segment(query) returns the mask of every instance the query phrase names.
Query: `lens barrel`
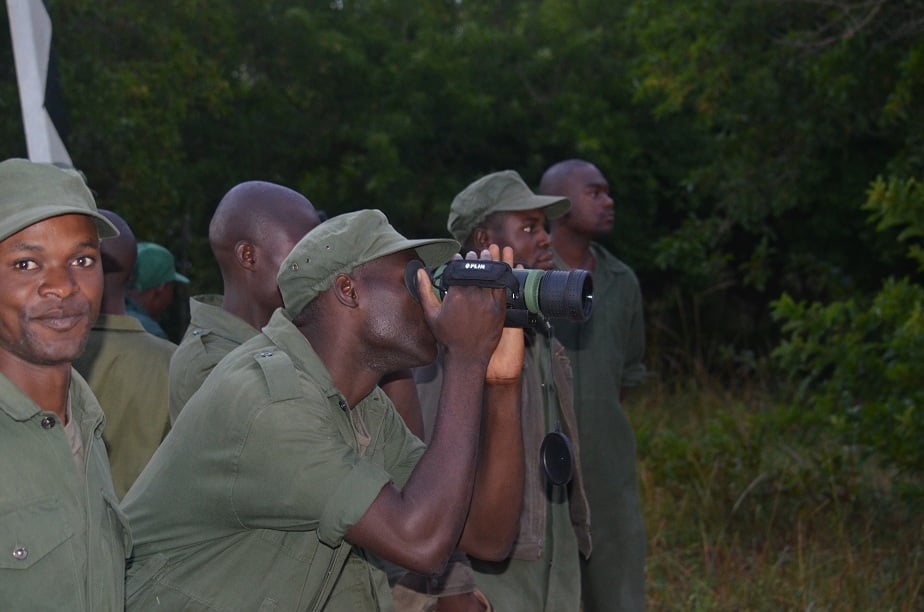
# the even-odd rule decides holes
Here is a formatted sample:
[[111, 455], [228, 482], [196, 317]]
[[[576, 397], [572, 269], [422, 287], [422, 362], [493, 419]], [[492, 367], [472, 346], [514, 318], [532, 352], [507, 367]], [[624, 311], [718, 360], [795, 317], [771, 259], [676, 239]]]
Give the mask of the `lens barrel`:
[[516, 309], [524, 309], [534, 314], [541, 314], [547, 318], [557, 318], [575, 321], [584, 321], [588, 319], [592, 311], [593, 289], [592, 275], [585, 270], [578, 269], [567, 271], [546, 271], [535, 269], [514, 269], [513, 274], [517, 278], [520, 288], [519, 294], [509, 296], [508, 307]]
[[[462, 260], [454, 260], [433, 270], [428, 270], [439, 299], [452, 285], [505, 288], [507, 298], [507, 312], [506, 327], [525, 327], [535, 324], [541, 315], [547, 319], [562, 319], [579, 322], [585, 321], [591, 316], [593, 296], [593, 282], [591, 273], [581, 269], [566, 271], [530, 269], [512, 269], [502, 262]], [[405, 283], [412, 296], [419, 302], [416, 272], [425, 266], [419, 261], [413, 260], [405, 268]]]

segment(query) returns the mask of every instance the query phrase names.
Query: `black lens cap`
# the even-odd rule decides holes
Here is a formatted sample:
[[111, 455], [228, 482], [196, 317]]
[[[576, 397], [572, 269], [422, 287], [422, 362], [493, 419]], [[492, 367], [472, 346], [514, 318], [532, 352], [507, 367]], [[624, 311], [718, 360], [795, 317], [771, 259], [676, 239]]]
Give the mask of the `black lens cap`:
[[540, 447], [540, 455], [542, 466], [549, 481], [558, 486], [569, 484], [573, 476], [574, 460], [572, 445], [568, 437], [560, 431], [555, 431], [546, 435]]

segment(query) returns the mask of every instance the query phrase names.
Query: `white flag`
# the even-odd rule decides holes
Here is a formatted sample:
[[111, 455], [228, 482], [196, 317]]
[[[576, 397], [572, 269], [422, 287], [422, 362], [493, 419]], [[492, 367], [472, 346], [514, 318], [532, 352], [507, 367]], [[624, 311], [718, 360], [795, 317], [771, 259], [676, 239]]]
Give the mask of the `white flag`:
[[38, 162], [52, 163], [73, 168], [70, 156], [46, 107], [52, 30], [50, 17], [42, 0], [7, 0], [7, 5], [24, 128], [29, 159]]

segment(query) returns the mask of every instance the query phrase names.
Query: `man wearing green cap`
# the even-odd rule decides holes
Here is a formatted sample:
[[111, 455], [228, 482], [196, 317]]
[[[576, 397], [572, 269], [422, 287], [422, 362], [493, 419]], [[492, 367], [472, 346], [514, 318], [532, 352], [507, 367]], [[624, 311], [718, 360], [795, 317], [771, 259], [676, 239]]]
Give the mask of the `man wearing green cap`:
[[621, 402], [626, 388], [640, 385], [647, 377], [644, 362], [645, 340], [642, 299], [639, 283], [632, 269], [595, 241], [613, 231], [615, 217], [607, 180], [595, 165], [587, 161], [573, 159], [554, 164], [543, 174], [539, 191], [550, 196], [568, 197], [574, 203], [570, 212], [552, 222], [552, 240], [558, 267], [563, 269], [580, 268], [594, 272], [594, 313], [586, 322], [564, 321], [555, 328], [556, 335], [567, 349], [574, 368], [575, 392], [578, 422], [584, 433], [582, 451], [586, 466], [587, 488], [593, 519], [594, 554], [582, 564], [584, 610], [588, 612], [615, 611], [630, 612], [644, 609], [646, 536], [640, 501], [636, 462], [636, 441]]
[[[504, 290], [473, 287], [453, 288], [440, 304], [423, 269], [417, 271], [420, 304], [406, 287], [405, 270], [418, 258], [428, 267], [445, 262], [457, 251], [458, 242], [436, 239], [408, 240], [394, 230], [380, 211], [366, 210], [333, 217], [302, 238], [284, 261], [276, 277], [285, 307], [276, 311], [262, 331], [226, 356], [184, 407], [180, 418], [122, 503], [137, 534], [127, 585], [128, 609], [295, 610], [392, 610], [389, 584], [375, 559], [383, 559], [428, 575], [439, 571], [457, 544], [499, 557], [512, 538], [521, 490], [514, 482], [495, 496], [479, 493], [484, 485], [481, 466], [488, 460], [501, 468], [519, 462], [519, 417], [505, 399], [518, 389], [515, 358], [503, 369], [495, 365], [516, 348], [498, 344], [505, 314]], [[408, 430], [377, 383], [385, 373], [428, 363], [435, 357], [438, 343], [447, 352], [447, 373], [432, 443], [427, 449]], [[482, 411], [484, 394], [500, 409]], [[499, 259], [496, 246], [482, 257]]]
[[102, 436], [104, 416], [90, 389], [71, 364], [82, 351], [99, 310], [104, 278], [100, 262], [100, 240], [118, 235], [116, 229], [97, 210], [92, 196], [79, 173], [21, 159], [10, 159], [0, 163], [0, 327], [0, 527], [0, 600], [4, 609], [98, 611], [123, 609], [125, 552], [131, 547], [128, 526], [117, 504]]
[[137, 255], [134, 270], [134, 282], [126, 303], [126, 311], [140, 320], [146, 331], [164, 339], [170, 339], [157, 320], [170, 306], [173, 300], [177, 284], [189, 285], [189, 279], [176, 271], [174, 255], [166, 248], [153, 242], [138, 242]]
[[[509, 557], [501, 562], [471, 558], [476, 583], [498, 611], [578, 611], [580, 606], [580, 581], [579, 552], [586, 556], [590, 553], [589, 518], [578, 453], [579, 441], [572, 403], [571, 372], [563, 347], [552, 337], [548, 322], [543, 319], [539, 328], [526, 330], [526, 354], [522, 370], [522, 394], [520, 399], [525, 460], [524, 498], [517, 537]], [[479, 249], [490, 243], [512, 247], [517, 260], [527, 267], [547, 270], [552, 267], [552, 253], [545, 223], [564, 214], [571, 206], [566, 198], [536, 196], [515, 171], [509, 170], [490, 174], [475, 181], [456, 196], [451, 205], [447, 228], [465, 249]], [[540, 448], [546, 435], [559, 429], [570, 439], [574, 452], [575, 470], [571, 486], [553, 484], [540, 466]], [[443, 375], [438, 359], [433, 366], [420, 368], [414, 372], [428, 429], [434, 413], [435, 392]]]

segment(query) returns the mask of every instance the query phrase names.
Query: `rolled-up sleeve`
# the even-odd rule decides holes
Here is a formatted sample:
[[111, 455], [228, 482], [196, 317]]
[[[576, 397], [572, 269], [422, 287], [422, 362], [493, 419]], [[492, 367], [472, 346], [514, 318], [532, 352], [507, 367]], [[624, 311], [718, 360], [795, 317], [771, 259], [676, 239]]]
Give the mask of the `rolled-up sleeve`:
[[337, 545], [344, 535], [366, 512], [381, 490], [391, 479], [385, 468], [363, 458], [346, 442], [335, 415], [331, 413], [327, 398], [317, 395], [268, 404], [263, 410], [254, 411], [252, 421], [243, 433], [237, 460], [233, 463], [234, 475], [231, 494], [234, 514], [244, 527], [288, 531], [318, 530], [320, 539], [330, 545]]
[[348, 441], [353, 434], [348, 417], [326, 397], [315, 389], [305, 386], [302, 397], [273, 402], [251, 413], [251, 420], [240, 431], [239, 452], [232, 464], [234, 473], [230, 495], [234, 513], [241, 525], [248, 528], [287, 531], [317, 530], [321, 541], [330, 546], [338, 545], [348, 530], [360, 520], [386, 485], [403, 486], [424, 450], [423, 443], [410, 433], [390, 404], [379, 397], [375, 402], [374, 420], [375, 440], [363, 457]]

